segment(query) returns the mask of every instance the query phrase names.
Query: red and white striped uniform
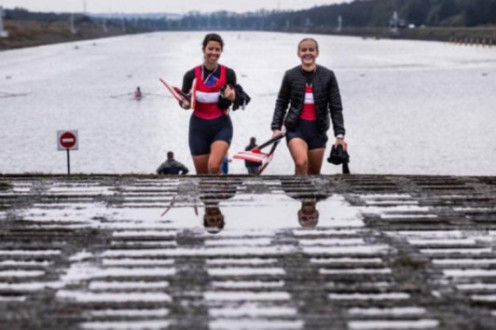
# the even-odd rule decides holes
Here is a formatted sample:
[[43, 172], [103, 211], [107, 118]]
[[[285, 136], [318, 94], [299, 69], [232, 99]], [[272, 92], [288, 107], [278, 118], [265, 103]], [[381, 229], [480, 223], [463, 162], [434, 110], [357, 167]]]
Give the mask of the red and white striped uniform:
[[312, 86], [307, 84], [305, 87], [305, 96], [303, 109], [299, 118], [310, 121], [314, 121], [317, 119], [315, 106], [314, 101], [313, 92], [313, 88]]
[[218, 106], [218, 102], [221, 88], [226, 84], [226, 67], [221, 65], [220, 66], [220, 76], [213, 86], [207, 86], [203, 80], [201, 66], [196, 67], [195, 70], [196, 86], [195, 97], [196, 101], [194, 111], [194, 115], [203, 119], [215, 119], [225, 114], [225, 110], [221, 110]]

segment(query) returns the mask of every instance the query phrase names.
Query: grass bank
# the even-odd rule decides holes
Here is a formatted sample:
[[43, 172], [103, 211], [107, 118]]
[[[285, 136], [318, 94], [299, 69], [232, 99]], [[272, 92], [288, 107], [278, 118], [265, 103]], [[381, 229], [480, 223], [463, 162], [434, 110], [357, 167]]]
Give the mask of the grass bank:
[[[5, 20], [5, 28], [9, 34], [9, 38], [0, 38], [0, 50], [12, 49], [64, 42], [92, 39], [121, 35], [128, 33], [147, 32], [129, 29], [124, 33], [120, 27], [110, 25], [107, 32], [104, 32], [101, 25], [94, 22], [85, 22], [78, 25], [76, 33], [71, 33], [68, 21], [54, 21], [16, 20]], [[359, 37], [381, 39], [385, 38], [453, 42], [469, 44], [480, 44], [496, 46], [496, 26], [487, 27], [463, 28], [429, 27], [399, 29], [396, 33], [386, 28], [344, 28], [338, 33], [335, 28], [319, 27], [273, 31], [274, 32], [309, 33], [333, 35], [358, 36]]]
[[121, 29], [113, 26], [109, 26], [107, 32], [104, 32], [102, 26], [96, 23], [86, 22], [78, 26], [74, 34], [71, 32], [69, 22], [65, 21], [50, 21], [20, 20], [4, 20], [4, 27], [9, 34], [8, 38], [0, 38], [0, 50], [15, 49], [25, 47], [30, 47], [49, 44], [82, 40], [93, 39], [115, 36], [124, 34]]

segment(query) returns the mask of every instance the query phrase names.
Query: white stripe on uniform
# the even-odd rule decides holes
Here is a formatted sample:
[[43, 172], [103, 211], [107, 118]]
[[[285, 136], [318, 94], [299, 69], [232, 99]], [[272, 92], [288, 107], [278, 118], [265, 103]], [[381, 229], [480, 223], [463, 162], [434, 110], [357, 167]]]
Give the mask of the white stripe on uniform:
[[314, 98], [313, 93], [305, 93], [305, 97], [304, 104], [314, 104]]
[[211, 93], [207, 92], [202, 92], [197, 90], [196, 93], [196, 102], [205, 103], [217, 103], [219, 98], [220, 93], [218, 92]]

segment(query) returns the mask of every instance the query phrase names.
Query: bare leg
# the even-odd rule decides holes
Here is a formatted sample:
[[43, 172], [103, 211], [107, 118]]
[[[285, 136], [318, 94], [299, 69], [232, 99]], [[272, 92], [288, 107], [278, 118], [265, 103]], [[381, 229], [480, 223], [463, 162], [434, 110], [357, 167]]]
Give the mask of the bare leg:
[[227, 142], [218, 140], [212, 143], [210, 156], [208, 160], [208, 174], [220, 174], [221, 172], [221, 166], [222, 160], [225, 155], [228, 151], [229, 145]]
[[300, 175], [304, 176], [308, 175], [308, 147], [305, 141], [299, 138], [294, 138], [290, 140], [288, 145], [290, 152], [295, 164], [295, 175]]
[[317, 148], [319, 149], [315, 149], [308, 151], [308, 174], [312, 175], [316, 175], [320, 174], [324, 155], [325, 151], [325, 148]]
[[209, 154], [204, 154], [206, 155], [193, 156], [193, 160], [196, 171], [196, 174], [200, 175], [207, 174], [208, 174], [208, 168]]

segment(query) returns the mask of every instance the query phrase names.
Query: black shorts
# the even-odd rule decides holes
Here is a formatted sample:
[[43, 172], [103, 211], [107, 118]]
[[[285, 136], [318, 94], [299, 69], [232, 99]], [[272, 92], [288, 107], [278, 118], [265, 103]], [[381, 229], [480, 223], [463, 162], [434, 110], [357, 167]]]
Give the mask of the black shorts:
[[210, 147], [213, 142], [218, 141], [224, 141], [230, 145], [233, 135], [233, 128], [231, 120], [229, 116], [221, 115], [223, 116], [213, 119], [203, 119], [196, 116], [192, 115], [190, 119], [189, 132], [189, 144], [191, 155], [196, 156], [201, 155], [210, 154]]
[[294, 138], [299, 138], [305, 141], [308, 146], [308, 150], [323, 148], [325, 149], [328, 138], [327, 135], [319, 130], [316, 121], [311, 121], [300, 119], [295, 129], [291, 131], [287, 131], [286, 135], [286, 139], [287, 143]]

